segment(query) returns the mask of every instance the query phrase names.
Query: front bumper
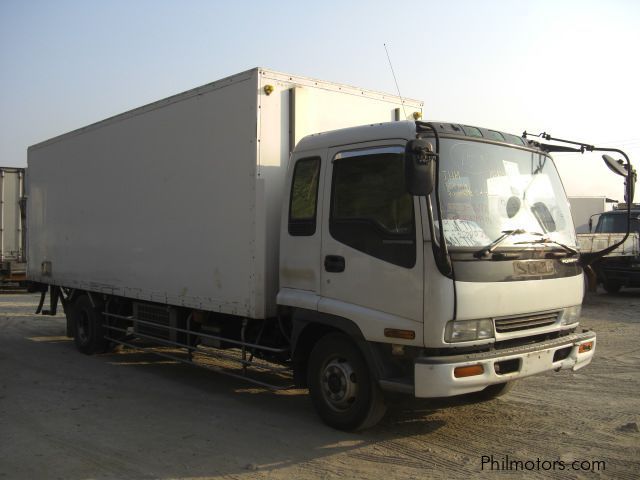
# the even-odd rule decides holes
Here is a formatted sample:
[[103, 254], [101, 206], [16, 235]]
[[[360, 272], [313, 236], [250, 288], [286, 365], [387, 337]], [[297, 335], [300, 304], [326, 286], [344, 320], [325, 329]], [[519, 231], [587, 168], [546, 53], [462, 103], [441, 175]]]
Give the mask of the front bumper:
[[[415, 360], [414, 388], [415, 396], [423, 398], [446, 397], [480, 391], [490, 385], [502, 383], [549, 371], [571, 368], [575, 371], [587, 365], [591, 362], [595, 350], [596, 334], [590, 331], [570, 335], [553, 340], [518, 347], [479, 353], [439, 357], [422, 357]], [[456, 368], [481, 364], [483, 373], [477, 375], [458, 378], [453, 374]], [[592, 346], [589, 350], [581, 352], [580, 346], [592, 342]]]

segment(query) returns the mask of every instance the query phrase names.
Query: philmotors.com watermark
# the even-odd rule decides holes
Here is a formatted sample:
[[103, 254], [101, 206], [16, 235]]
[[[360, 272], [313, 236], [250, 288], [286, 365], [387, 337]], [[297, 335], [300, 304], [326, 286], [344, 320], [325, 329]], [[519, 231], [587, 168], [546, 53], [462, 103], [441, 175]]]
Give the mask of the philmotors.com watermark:
[[606, 470], [606, 462], [602, 460], [577, 459], [569, 460], [547, 460], [539, 458], [533, 459], [517, 459], [509, 457], [509, 455], [502, 456], [486, 455], [481, 455], [481, 470], [484, 471], [572, 471], [595, 472], [601, 472]]

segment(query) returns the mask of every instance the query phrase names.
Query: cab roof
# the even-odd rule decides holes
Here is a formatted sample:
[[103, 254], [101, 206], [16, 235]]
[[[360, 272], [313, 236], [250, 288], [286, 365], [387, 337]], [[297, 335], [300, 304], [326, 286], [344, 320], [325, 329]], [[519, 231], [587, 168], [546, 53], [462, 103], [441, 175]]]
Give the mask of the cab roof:
[[[431, 130], [424, 126], [428, 122], [414, 121], [394, 121], [347, 128], [308, 135], [299, 141], [297, 151], [304, 151], [335, 147], [347, 144], [361, 143], [385, 139], [396, 139], [409, 140], [415, 138], [417, 133], [427, 133]], [[440, 135], [448, 137], [468, 137], [527, 148], [533, 148], [532, 144], [523, 138], [512, 134], [484, 128], [447, 122], [430, 121], [428, 123], [434, 126]]]

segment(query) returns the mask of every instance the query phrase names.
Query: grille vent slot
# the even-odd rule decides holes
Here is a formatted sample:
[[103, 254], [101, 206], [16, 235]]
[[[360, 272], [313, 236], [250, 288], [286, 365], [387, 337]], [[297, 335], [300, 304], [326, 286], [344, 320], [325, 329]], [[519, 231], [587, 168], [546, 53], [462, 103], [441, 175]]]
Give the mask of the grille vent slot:
[[495, 319], [495, 324], [496, 332], [501, 333], [508, 333], [553, 325], [558, 319], [559, 311], [541, 314], [512, 317], [506, 317]]

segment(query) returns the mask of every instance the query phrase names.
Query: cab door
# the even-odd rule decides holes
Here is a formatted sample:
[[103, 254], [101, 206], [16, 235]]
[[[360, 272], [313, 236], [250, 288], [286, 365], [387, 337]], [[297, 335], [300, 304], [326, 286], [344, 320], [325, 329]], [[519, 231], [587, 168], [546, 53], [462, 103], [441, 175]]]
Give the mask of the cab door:
[[280, 289], [278, 295], [278, 303], [317, 311], [317, 305], [320, 298], [321, 268], [321, 208], [324, 188], [323, 184], [324, 170], [326, 163], [323, 159], [326, 155], [326, 149], [293, 154], [287, 178], [289, 187], [281, 217], [280, 254]]
[[406, 193], [403, 158], [404, 145], [377, 142], [359, 146], [330, 149], [325, 170], [322, 227], [321, 298], [318, 307], [319, 311], [347, 318], [357, 324], [367, 340], [390, 342], [389, 335], [385, 335], [385, 329], [400, 329], [415, 332], [415, 341], [397, 342], [418, 344], [422, 341], [423, 302], [423, 256], [421, 227], [418, 200]]

